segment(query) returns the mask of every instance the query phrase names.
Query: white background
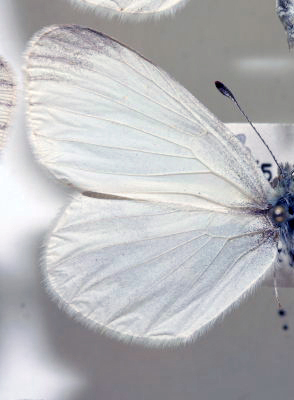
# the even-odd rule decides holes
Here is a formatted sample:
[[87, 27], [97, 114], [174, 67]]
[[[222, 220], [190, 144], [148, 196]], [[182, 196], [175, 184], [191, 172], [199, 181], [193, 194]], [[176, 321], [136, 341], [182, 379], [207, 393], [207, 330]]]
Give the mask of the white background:
[[[289, 332], [281, 331], [283, 322], [277, 315], [272, 288], [263, 288], [199, 340], [189, 346], [172, 349], [155, 350], [123, 344], [88, 330], [61, 312], [49, 298], [43, 287], [39, 267], [42, 241], [50, 223], [65, 200], [65, 191], [54, 182], [49, 182], [44, 174], [34, 162], [28, 143], [21, 99], [23, 93], [19, 87], [19, 105], [7, 147], [0, 166], [0, 399], [7, 400], [179, 400], [249, 400], [293, 399], [294, 343], [294, 288], [281, 291], [282, 302], [288, 312]], [[293, 122], [294, 84], [294, 53], [289, 53], [283, 28], [275, 14], [273, 0], [193, 0], [172, 19], [164, 18], [158, 21], [138, 24], [100, 19], [92, 14], [75, 10], [64, 0], [0, 0], [0, 52], [13, 64], [20, 86], [22, 57], [26, 42], [34, 32], [45, 25], [56, 23], [79, 23], [104, 32], [129, 45], [165, 69], [193, 93], [224, 121], [241, 121], [241, 117], [227, 100], [216, 92], [213, 83], [216, 79], [225, 81], [234, 91], [252, 119], [259, 122]], [[294, 131], [288, 129], [287, 143], [273, 140], [273, 150], [282, 153], [284, 148], [292, 149]]]

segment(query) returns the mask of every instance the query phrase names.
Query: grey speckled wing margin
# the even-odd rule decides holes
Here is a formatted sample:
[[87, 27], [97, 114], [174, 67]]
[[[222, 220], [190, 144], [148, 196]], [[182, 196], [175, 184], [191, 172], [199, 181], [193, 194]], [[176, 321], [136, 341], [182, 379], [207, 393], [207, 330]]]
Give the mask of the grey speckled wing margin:
[[13, 74], [11, 70], [6, 61], [5, 61], [0, 56], [0, 151], [2, 150], [5, 140], [8, 127], [10, 122], [11, 116], [12, 111], [15, 105], [15, 83]]

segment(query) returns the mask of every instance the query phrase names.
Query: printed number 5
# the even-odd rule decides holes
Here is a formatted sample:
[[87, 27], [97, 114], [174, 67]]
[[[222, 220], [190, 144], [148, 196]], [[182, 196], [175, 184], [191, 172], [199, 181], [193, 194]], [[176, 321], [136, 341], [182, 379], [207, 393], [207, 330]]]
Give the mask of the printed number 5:
[[264, 163], [262, 164], [261, 165], [261, 169], [264, 174], [268, 180], [269, 181], [271, 181], [272, 177], [272, 173], [270, 169], [272, 166], [272, 164], [270, 163]]

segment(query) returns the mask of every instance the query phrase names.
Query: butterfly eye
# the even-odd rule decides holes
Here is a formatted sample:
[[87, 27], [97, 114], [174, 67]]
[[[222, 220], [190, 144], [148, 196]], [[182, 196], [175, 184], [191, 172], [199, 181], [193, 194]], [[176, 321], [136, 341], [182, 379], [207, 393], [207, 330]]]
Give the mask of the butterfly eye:
[[278, 205], [274, 207], [273, 211], [272, 216], [275, 222], [280, 223], [285, 221], [287, 217], [287, 215], [286, 211], [284, 207], [280, 205]]

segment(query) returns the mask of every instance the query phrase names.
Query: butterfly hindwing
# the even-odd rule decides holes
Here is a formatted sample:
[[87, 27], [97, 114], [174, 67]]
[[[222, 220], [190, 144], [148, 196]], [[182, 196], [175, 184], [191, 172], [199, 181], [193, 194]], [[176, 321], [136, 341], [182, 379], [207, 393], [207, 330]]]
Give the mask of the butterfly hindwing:
[[44, 271], [50, 292], [59, 299], [61, 305], [71, 314], [92, 327], [126, 340], [134, 339], [146, 344], [169, 344], [191, 340], [223, 313], [244, 296], [247, 291], [253, 288], [274, 261], [276, 253], [272, 232], [263, 216], [233, 214], [211, 211], [179, 208], [170, 205], [141, 201], [91, 198], [78, 194], [65, 209], [50, 234], [44, 256]]

